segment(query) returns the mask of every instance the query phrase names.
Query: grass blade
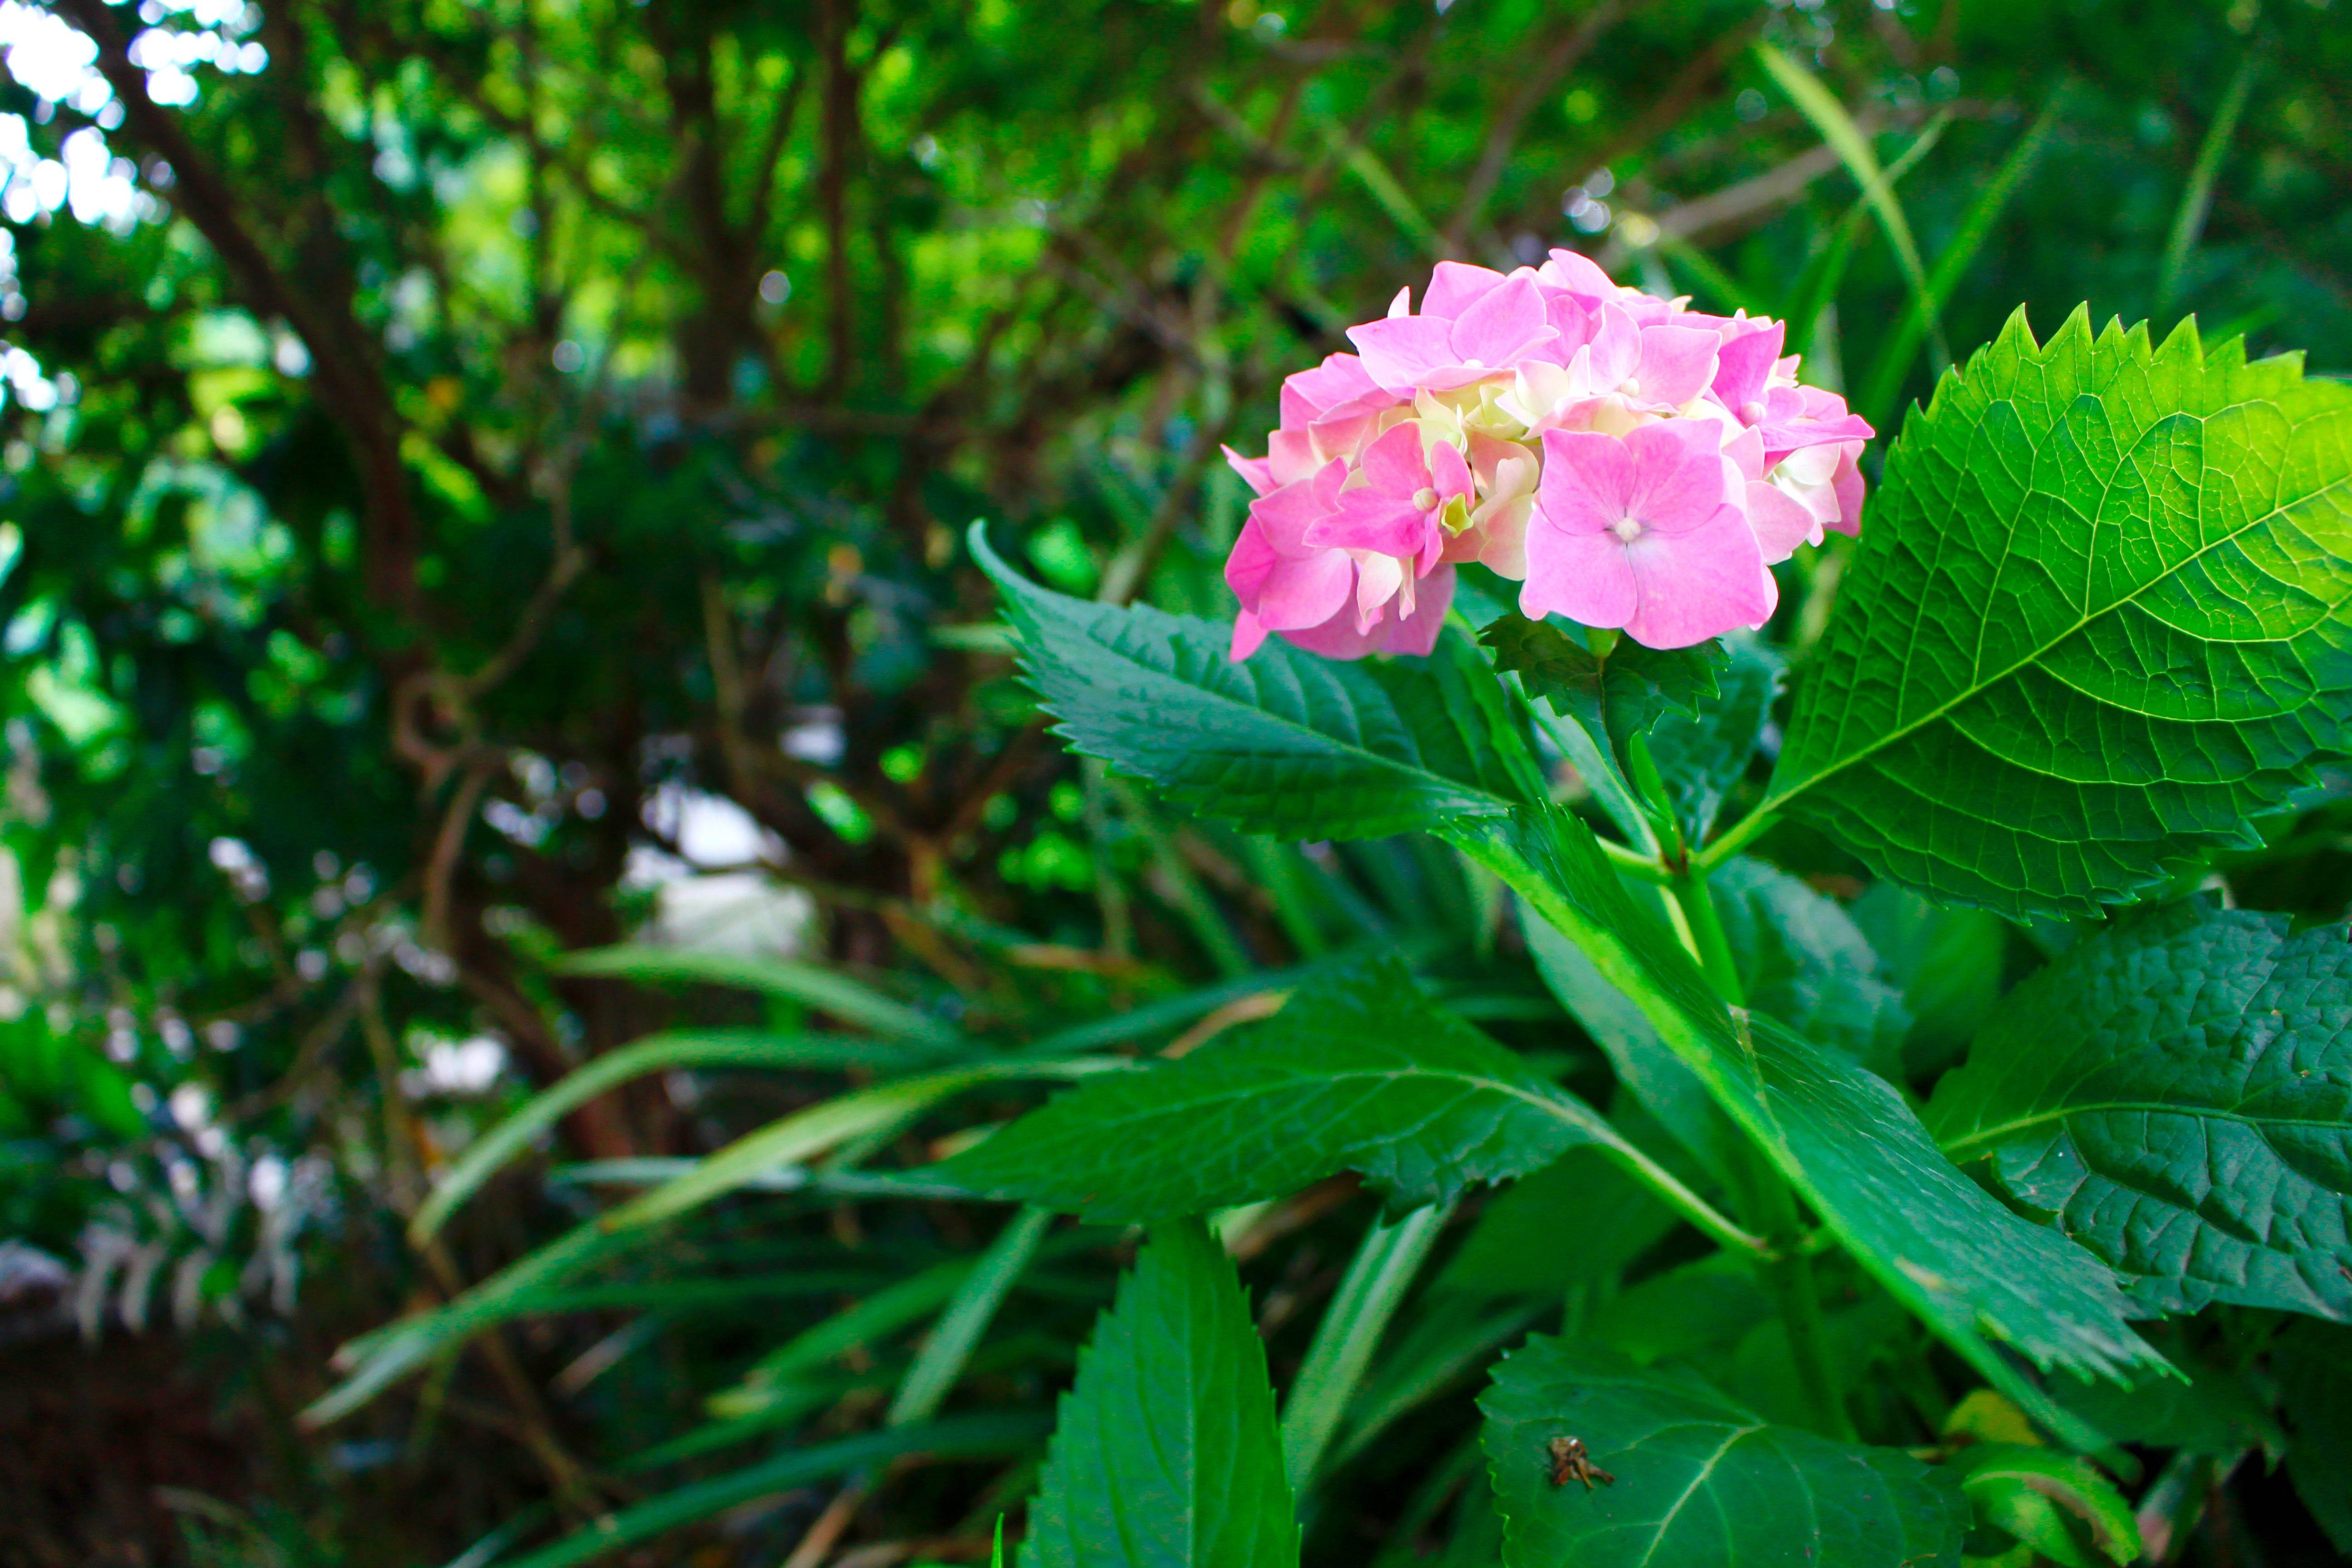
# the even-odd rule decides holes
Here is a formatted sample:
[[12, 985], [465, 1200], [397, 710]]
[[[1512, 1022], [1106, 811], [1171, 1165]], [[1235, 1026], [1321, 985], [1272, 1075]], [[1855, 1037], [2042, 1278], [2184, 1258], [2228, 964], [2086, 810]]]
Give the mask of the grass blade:
[[1764, 67], [1838, 155], [1864, 194], [1889, 239], [1926, 321], [1937, 375], [1950, 365], [1950, 357], [1930, 293], [1925, 265], [1902, 208], [1863, 130], [1822, 83], [1784, 54], [1768, 45], [1759, 44], [1756, 50]]
[[1282, 1411], [1281, 1430], [1286, 1468], [1294, 1491], [1303, 1495], [1336, 1431], [1348, 1402], [1363, 1376], [1383, 1330], [1402, 1301], [1451, 1212], [1451, 1205], [1432, 1205], [1416, 1210], [1394, 1225], [1377, 1219], [1348, 1269], [1318, 1330]]
[[2178, 297], [2187, 262], [2203, 230], [2221, 162], [2247, 101], [2257, 73], [2260, 56], [2250, 51], [2234, 76], [2202, 142], [2168, 239], [2160, 270], [2152, 321], [2164, 322]]
[[965, 1038], [950, 1026], [857, 981], [816, 964], [634, 944], [624, 944], [562, 955], [551, 967], [560, 974], [612, 978], [653, 983], [690, 983], [731, 986], [796, 1000], [884, 1037], [946, 1052], [967, 1048]]
[[[1870, 226], [1872, 209], [1867, 195], [1852, 203], [1832, 233], [1831, 241], [1810, 262], [1789, 296], [1781, 314], [1788, 323], [1788, 352], [1801, 355], [1811, 353], [1822, 313], [1835, 299], [1853, 254]], [[1885, 171], [1888, 184], [1895, 185], [1931, 151], [1951, 121], [1948, 111], [1934, 117], [1916, 139]]]
[[1895, 413], [1894, 404], [1928, 321], [1936, 318], [1999, 220], [2009, 201], [2038, 162], [2045, 148], [2063, 95], [2045, 109], [2003, 161], [1969, 209], [1956, 233], [1942, 251], [1929, 278], [1927, 298], [1905, 314], [1875, 362], [1859, 402], [1862, 412], [1878, 429], [1886, 430]]
[[886, 1425], [895, 1427], [931, 1420], [961, 1373], [971, 1354], [1017, 1278], [1035, 1255], [1054, 1216], [1046, 1210], [1027, 1206], [1016, 1214], [963, 1279], [898, 1389], [886, 1417]]
[[582, 1104], [620, 1084], [649, 1073], [689, 1067], [794, 1068], [898, 1065], [903, 1055], [851, 1036], [777, 1036], [744, 1030], [656, 1035], [597, 1058], [527, 1101], [519, 1110], [469, 1147], [440, 1180], [413, 1218], [407, 1233], [413, 1246], [426, 1245], [456, 1210], [542, 1131]]

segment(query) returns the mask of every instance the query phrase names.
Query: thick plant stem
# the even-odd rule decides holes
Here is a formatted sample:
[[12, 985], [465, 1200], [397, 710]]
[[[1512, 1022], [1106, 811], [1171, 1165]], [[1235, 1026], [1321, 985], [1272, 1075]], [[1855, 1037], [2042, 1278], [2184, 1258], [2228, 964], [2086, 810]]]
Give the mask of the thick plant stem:
[[[1801, 1246], [1804, 1235], [1794, 1194], [1767, 1156], [1754, 1150], [1752, 1181], [1757, 1212], [1749, 1216], [1751, 1224], [1764, 1234], [1776, 1257], [1763, 1266], [1767, 1280], [1775, 1296], [1790, 1342], [1793, 1366], [1816, 1430], [1835, 1437], [1851, 1438], [1853, 1434], [1833, 1372], [1811, 1259]], [[1731, 1006], [1745, 1005], [1744, 988], [1703, 873], [1686, 866], [1669, 884], [1684, 917], [1690, 944], [1710, 983]]]

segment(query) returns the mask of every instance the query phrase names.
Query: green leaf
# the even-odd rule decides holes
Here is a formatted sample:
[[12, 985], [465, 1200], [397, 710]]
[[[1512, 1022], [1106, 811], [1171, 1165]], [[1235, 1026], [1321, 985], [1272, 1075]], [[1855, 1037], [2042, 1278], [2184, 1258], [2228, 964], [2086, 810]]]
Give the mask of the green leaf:
[[1652, 729], [1648, 742], [1688, 845], [1703, 843], [1728, 794], [1745, 775], [1785, 676], [1785, 663], [1778, 652], [1751, 634], [1739, 633], [1727, 639], [1730, 658], [1716, 676], [1717, 694], [1699, 703], [1696, 715], [1670, 708]]
[[1307, 1493], [1344, 1413], [1362, 1380], [1383, 1331], [1413, 1284], [1416, 1274], [1451, 1215], [1449, 1205], [1418, 1208], [1393, 1224], [1376, 1217], [1333, 1294], [1285, 1399], [1280, 1426], [1286, 1466], [1292, 1486]]
[[2039, 1366], [2126, 1378], [2163, 1363], [2128, 1327], [2123, 1299], [2102, 1264], [2059, 1235], [2015, 1216], [1948, 1162], [1894, 1088], [1847, 1059], [1812, 1046], [1760, 1016], [1733, 1016], [1655, 921], [1635, 910], [1582, 822], [1553, 810], [1453, 830], [1465, 851], [1505, 879], [1540, 914], [1580, 946], [1597, 972], [1638, 1005], [1645, 1020], [1879, 1282], [2020, 1404], [2080, 1443], [2096, 1438], [2018, 1372], [1991, 1342], [2003, 1342]]
[[2053, 1381], [2052, 1393], [2116, 1443], [2184, 1449], [2210, 1458], [2228, 1458], [2258, 1446], [2277, 1454], [2288, 1447], [2263, 1397], [2249, 1387], [2246, 1378], [2176, 1352], [2171, 1360], [2183, 1377], [2155, 1379], [2128, 1390], [2106, 1384]]
[[937, 1175], [993, 1196], [1015, 1198], [1101, 1220], [1155, 1220], [1284, 1195], [1339, 1170], [1360, 1170], [1397, 1211], [1451, 1200], [1473, 1182], [1504, 1180], [1547, 1165], [1570, 1145], [1614, 1136], [1598, 1114], [1526, 1067], [1517, 1056], [1427, 1001], [1402, 961], [1381, 956], [1308, 982], [1270, 1019], [1233, 1030], [1179, 1059], [1099, 1079], [1050, 1103], [936, 1168]]
[[2352, 1318], [2352, 954], [2343, 925], [2291, 931], [2286, 916], [2210, 910], [2184, 900], [2086, 937], [2011, 993], [1973, 1047], [1969, 1062], [1938, 1083], [1927, 1117], [1948, 1152], [1963, 1163], [1989, 1157], [2000, 1184], [2131, 1279], [2133, 1296], [2155, 1309], [2186, 1312], [2215, 1300]]
[[[1770, 1424], [1683, 1369], [1641, 1369], [1613, 1353], [1539, 1336], [1499, 1363], [1481, 1405], [1489, 1466], [1506, 1522], [1505, 1563], [1511, 1568], [1717, 1568], [1751, 1563], [1799, 1563], [1816, 1568], [1958, 1568], [1969, 1510], [1951, 1478], [1896, 1450], [1864, 1447]], [[1552, 1443], [1580, 1439], [1594, 1466], [1614, 1477], [1612, 1485], [1553, 1484]]]
[[1881, 970], [1899, 986], [1913, 1022], [1905, 1042], [1905, 1065], [1912, 1073], [1933, 1073], [1951, 1065], [2000, 1000], [2009, 925], [1982, 909], [1936, 905], [1898, 884], [1882, 880], [1866, 890], [1847, 911], [1880, 958]]
[[2352, 1328], [2305, 1321], [2294, 1326], [2279, 1342], [2274, 1363], [2294, 1440], [2285, 1463], [2299, 1496], [2339, 1551], [2352, 1554]]
[[1518, 674], [1528, 691], [1577, 720], [1595, 741], [1608, 745], [1622, 762], [1632, 736], [1649, 731], [1672, 711], [1697, 721], [1705, 702], [1717, 695], [1717, 674], [1728, 658], [1720, 639], [1685, 648], [1660, 651], [1611, 633], [1613, 642], [1606, 655], [1597, 655], [1585, 643], [1594, 634], [1554, 620], [1533, 621], [1515, 610], [1485, 627], [1479, 641], [1493, 650], [1496, 668]]
[[1228, 658], [1231, 627], [1141, 606], [1124, 608], [1070, 598], [1038, 588], [1003, 566], [975, 523], [971, 548], [1004, 594], [1008, 613], [1021, 633], [1024, 671], [1072, 747], [1156, 786], [1171, 804], [1260, 832], [1309, 839], [1381, 837], [1456, 818], [1498, 815], [1541, 784], [1502, 714], [1502, 693], [1459, 636], [1449, 634], [1433, 658], [1330, 661], [1274, 640], [1242, 664]]
[[1436, 1288], [1482, 1296], [1540, 1294], [1555, 1299], [1576, 1285], [1609, 1282], [1674, 1228], [1676, 1215], [1651, 1195], [1647, 1188], [1592, 1145], [1571, 1148], [1553, 1163], [1519, 1179], [1491, 1200], [1434, 1283]]
[[2040, 1447], [2008, 1444], [1975, 1444], [1963, 1448], [1951, 1463], [1979, 1521], [2016, 1538], [2061, 1568], [2103, 1568], [2099, 1555], [2127, 1564], [2141, 1554], [2140, 1540], [2131, 1509], [2110, 1483], [2085, 1460]]
[[1784, 1023], [1806, 1038], [1842, 1051], [1885, 1078], [1900, 1079], [1902, 1045], [1911, 1021], [1899, 993], [1878, 973], [1878, 958], [1844, 909], [1785, 873], [1743, 857], [1726, 864], [1711, 879], [1710, 889], [1750, 1006]]
[[2144, 329], [2112, 326], [2095, 340], [2079, 310], [2045, 347], [2036, 344], [2021, 313], [1906, 425], [1892, 454], [1758, 821], [1782, 806], [1817, 820], [1878, 869], [1930, 893], [2012, 914], [2084, 914], [2133, 899], [2209, 847], [2253, 843], [2247, 817], [2279, 806], [2317, 754], [2352, 747], [2352, 388], [2303, 378], [2295, 356], [2247, 363], [2238, 341], [2206, 353], [2189, 324], [2152, 350]]
[[1021, 1559], [1024, 1568], [1297, 1568], [1299, 1546], [1264, 1351], [1231, 1261], [1197, 1220], [1183, 1220], [1155, 1230], [1080, 1359], [1075, 1387], [1065, 1396]]

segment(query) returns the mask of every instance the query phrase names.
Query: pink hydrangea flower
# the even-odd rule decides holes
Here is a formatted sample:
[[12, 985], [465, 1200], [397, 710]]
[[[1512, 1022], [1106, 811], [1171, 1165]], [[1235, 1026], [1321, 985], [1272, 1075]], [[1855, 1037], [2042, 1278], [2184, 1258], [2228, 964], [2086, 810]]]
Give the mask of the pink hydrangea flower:
[[1233, 656], [1246, 658], [1270, 633], [1331, 658], [1430, 650], [1450, 602], [1455, 564], [1475, 562], [1523, 584], [1521, 608], [1622, 630], [1652, 647], [1681, 647], [1769, 616], [1778, 596], [1769, 567], [1834, 530], [1855, 531], [1864, 491], [1856, 459], [1874, 431], [1832, 394], [1800, 384], [1780, 323], [1761, 318], [1708, 316], [1615, 282], [1585, 257], [1557, 249], [1541, 267], [1506, 273], [1440, 262], [1416, 311], [1402, 289], [1385, 319], [1349, 330], [1357, 353], [1339, 353], [1284, 382], [1280, 423], [1263, 458], [1225, 454], [1257, 495], [1226, 569], [1241, 605]]
[[1543, 468], [1536, 512], [1526, 537], [1528, 574], [1519, 605], [1531, 619], [1557, 612], [1589, 626], [1618, 628], [1647, 646], [1664, 648], [1687, 647], [1737, 627], [1759, 625], [1774, 609], [1778, 593], [1742, 506], [1732, 503], [1724, 458], [1709, 422], [1664, 421], [1619, 437], [1595, 432], [1544, 432]]

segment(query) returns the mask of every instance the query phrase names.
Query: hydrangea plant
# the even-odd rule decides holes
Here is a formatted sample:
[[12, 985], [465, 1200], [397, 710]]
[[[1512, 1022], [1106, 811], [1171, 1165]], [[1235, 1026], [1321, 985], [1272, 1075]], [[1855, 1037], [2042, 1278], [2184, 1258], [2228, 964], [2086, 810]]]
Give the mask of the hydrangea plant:
[[[1299, 1497], [1331, 1453], [1344, 1396], [1393, 1299], [1474, 1186], [1515, 1182], [1526, 1247], [1614, 1247], [1586, 1205], [1656, 1215], [1636, 1248], [1675, 1231], [1686, 1299], [1777, 1322], [1751, 1387], [1726, 1388], [1675, 1354], [1671, 1299], [1651, 1335], [1530, 1334], [1494, 1360], [1483, 1401], [1485, 1460], [1509, 1568], [1803, 1563], [1821, 1568], [2133, 1559], [2142, 1543], [2110, 1477], [2150, 1407], [2198, 1384], [2158, 1349], [2161, 1320], [2218, 1303], [2352, 1321], [2352, 954], [2343, 925], [2303, 929], [2197, 896], [2210, 860], [2343, 784], [2326, 771], [2352, 744], [2352, 390], [2179, 327], [2162, 341], [2077, 313], [2041, 342], [2020, 314], [1908, 417], [1865, 509], [1861, 458], [1874, 432], [1786, 355], [1780, 322], [1708, 316], [1624, 287], [1565, 250], [1508, 276], [1453, 263], [1286, 388], [1265, 457], [1231, 458], [1257, 496], [1225, 570], [1240, 607], [1234, 625], [1075, 600], [1032, 585], [971, 537], [1003, 594], [1031, 681], [1069, 743], [1192, 811], [1295, 841], [1431, 833], [1507, 887], [1542, 973], [1615, 1073], [1605, 1110], [1442, 1006], [1397, 952], [1328, 968], [1272, 1016], [1142, 1070], [1094, 1076], [939, 1168], [968, 1190], [1148, 1228], [1149, 1239], [1066, 1396], [1023, 1560], [1052, 1568], [1294, 1568]], [[2053, 959], [2000, 1005], [1957, 1064], [1906, 1062], [1866, 944], [1836, 901], [1741, 852], [1783, 821], [1824, 831], [1928, 918], [1970, 907], [2032, 926]], [[1234, 1267], [1216, 1242], [1237, 1213], [1348, 1171], [1387, 1201], [1279, 1407]], [[1922, 1444], [1866, 1442], [1854, 1315], [1906, 1316], [1970, 1394]], [[1791, 680], [1757, 629], [1781, 611], [1775, 564], [1857, 528], [1832, 617]]]

